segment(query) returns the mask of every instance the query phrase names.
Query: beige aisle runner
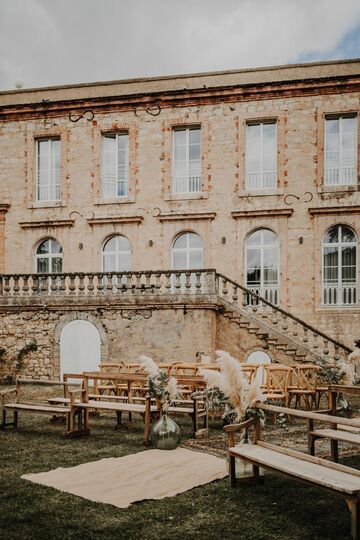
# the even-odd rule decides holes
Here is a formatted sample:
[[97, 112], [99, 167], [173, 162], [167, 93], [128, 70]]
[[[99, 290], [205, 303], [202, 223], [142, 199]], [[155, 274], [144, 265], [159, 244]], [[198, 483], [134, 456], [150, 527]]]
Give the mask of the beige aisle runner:
[[86, 463], [70, 468], [58, 468], [48, 472], [22, 475], [22, 478], [32, 482], [55, 488], [96, 502], [108, 503], [121, 508], [127, 508], [132, 502], [148, 499], [160, 499], [173, 496], [186, 491], [192, 488], [227, 476], [225, 460], [206, 453], [194, 451], [182, 448], [170, 451], [160, 450], [148, 450], [118, 458], [108, 458], [93, 462]]

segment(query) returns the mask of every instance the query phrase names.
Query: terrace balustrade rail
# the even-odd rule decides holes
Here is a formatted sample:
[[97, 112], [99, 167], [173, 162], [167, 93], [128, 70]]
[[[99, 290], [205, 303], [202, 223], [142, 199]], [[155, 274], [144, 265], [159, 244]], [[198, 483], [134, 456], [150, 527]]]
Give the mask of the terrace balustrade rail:
[[11, 299], [77, 297], [78, 299], [99, 297], [126, 298], [138, 296], [169, 295], [189, 295], [214, 295], [231, 309], [236, 310], [241, 314], [248, 314], [271, 332], [285, 337], [289, 342], [310, 352], [315, 357], [325, 356], [337, 359], [350, 353], [351, 349], [261, 296], [212, 269], [196, 269], [192, 270], [169, 270], [118, 272], [42, 274], [24, 274], [0, 275], [0, 304], [8, 305]]

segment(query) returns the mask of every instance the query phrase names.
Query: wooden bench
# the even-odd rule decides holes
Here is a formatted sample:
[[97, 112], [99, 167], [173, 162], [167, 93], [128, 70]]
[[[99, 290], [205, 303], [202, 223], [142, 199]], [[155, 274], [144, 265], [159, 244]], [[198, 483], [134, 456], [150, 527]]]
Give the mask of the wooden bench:
[[[252, 480], [260, 480], [259, 468], [263, 468], [275, 472], [279, 472], [293, 479], [303, 481], [310, 484], [316, 485], [343, 496], [351, 512], [351, 530], [353, 539], [358, 539], [360, 534], [360, 471], [340, 464], [287, 448], [277, 446], [261, 440], [260, 425], [260, 418], [254, 418], [239, 424], [229, 425], [224, 428], [228, 434], [229, 446], [228, 452], [229, 458], [229, 475], [231, 486], [235, 487], [238, 482], [236, 478], [236, 459], [241, 459], [251, 464], [253, 469]], [[298, 417], [312, 420], [320, 418], [324, 421], [339, 424], [345, 422], [343, 418], [306, 411], [295, 411], [291, 409], [262, 404], [256, 404], [257, 408], [275, 413], [283, 412]], [[235, 446], [235, 433], [254, 426], [253, 444], [246, 444]], [[346, 425], [351, 426], [351, 420], [347, 419]]]
[[[76, 400], [75, 395], [80, 390], [71, 389], [68, 383], [57, 381], [48, 381], [28, 379], [17, 379], [15, 387], [0, 391], [1, 429], [11, 426], [16, 429], [18, 426], [18, 421], [19, 413], [28, 413], [47, 414], [53, 416], [64, 416], [66, 421], [66, 430], [64, 434], [65, 437], [72, 437], [88, 435], [89, 431], [84, 424], [84, 414], [75, 405]], [[55, 386], [61, 386], [66, 397], [67, 403], [59, 404], [50, 404], [39, 400], [35, 402], [31, 402], [27, 400], [21, 400], [21, 390], [24, 385]], [[7, 413], [12, 412], [12, 421], [7, 421]], [[7, 401], [11, 395], [13, 401]]]
[[[90, 412], [105, 410], [113, 410], [117, 415], [118, 426], [121, 424], [122, 412], [127, 412], [131, 422], [131, 413], [136, 413], [145, 414], [145, 403], [149, 396], [143, 397], [137, 395], [133, 396], [131, 383], [133, 378], [131, 374], [124, 374], [124, 379], [128, 384], [128, 391], [123, 395], [112, 395], [97, 393], [98, 387], [97, 380], [103, 380], [103, 374], [92, 372], [93, 373], [75, 374], [65, 374], [66, 379], [78, 379], [82, 377], [85, 391], [82, 401], [91, 403], [92, 407], [85, 406], [78, 401], [76, 404], [83, 409], [87, 408]], [[193, 425], [193, 437], [198, 438], [208, 436], [208, 414], [207, 399], [205, 395], [198, 395], [190, 399], [180, 399], [175, 401], [168, 409], [168, 414], [185, 414], [191, 417]], [[154, 399], [150, 398], [151, 405], [149, 423], [152, 416], [158, 416], [161, 412], [160, 403]], [[48, 403], [60, 405], [68, 404], [68, 398], [60, 397], [50, 399]], [[144, 444], [149, 444], [149, 439], [150, 427], [146, 425], [145, 429]], [[122, 380], [121, 374], [117, 372], [116, 376], [117, 382]], [[105, 407], [102, 403], [112, 403], [117, 406]], [[135, 379], [137, 383], [139, 374], [135, 374]], [[147, 377], [143, 375], [144, 380], [147, 381]], [[90, 384], [91, 380], [93, 384], [91, 388]], [[146, 416], [145, 423], [148, 421]], [[189, 379], [191, 383], [191, 377]]]
[[[338, 446], [338, 442], [345, 442], [350, 444], [359, 445], [360, 443], [360, 418], [353, 418], [349, 419], [345, 419], [340, 423], [333, 423], [330, 428], [322, 428], [314, 429], [314, 425], [312, 421], [309, 421], [308, 437], [309, 443], [309, 451], [311, 455], [315, 455], [315, 442], [319, 439], [329, 439], [331, 447], [331, 456], [333, 461], [337, 462], [339, 453]], [[355, 385], [350, 386], [340, 385], [330, 385], [328, 400], [330, 408], [327, 412], [329, 412], [333, 415], [336, 415], [336, 398], [339, 393], [346, 393], [357, 396], [360, 396], [360, 387]]]

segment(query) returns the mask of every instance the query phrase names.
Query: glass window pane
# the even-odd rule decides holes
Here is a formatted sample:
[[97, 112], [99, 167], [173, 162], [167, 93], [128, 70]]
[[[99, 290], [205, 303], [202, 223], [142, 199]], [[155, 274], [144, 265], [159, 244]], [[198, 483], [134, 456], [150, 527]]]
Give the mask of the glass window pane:
[[202, 240], [200, 236], [194, 233], [188, 233], [189, 235], [189, 247], [192, 248], [202, 248], [203, 246]]
[[246, 241], [246, 245], [259, 245], [261, 242], [261, 230], [258, 230], [249, 235]]
[[276, 248], [274, 249], [264, 249], [263, 260], [265, 268], [266, 267], [277, 267], [278, 263], [278, 252]]
[[116, 271], [116, 255], [115, 253], [111, 254], [107, 253], [108, 254], [104, 255], [103, 262], [103, 269], [105, 272], [109, 272]]
[[348, 243], [349, 242], [356, 242], [356, 236], [354, 232], [351, 228], [348, 227], [343, 225], [342, 227], [341, 225], [341, 241], [344, 242]]
[[342, 130], [343, 134], [346, 133], [350, 133], [354, 134], [355, 132], [356, 118], [354, 117], [343, 117], [342, 120]]
[[51, 263], [51, 267], [50, 271], [54, 273], [61, 273], [62, 271], [62, 258], [52, 258]]
[[335, 118], [336, 119], [326, 119], [326, 134], [337, 134], [339, 131], [339, 119]]
[[173, 254], [173, 269], [186, 269], [187, 263], [187, 261], [186, 252], [178, 252], [174, 251]]
[[62, 253], [62, 247], [60, 243], [56, 240], [52, 239], [51, 241], [50, 239], [50, 250], [52, 254]]
[[194, 251], [190, 252], [189, 261], [189, 268], [202, 268], [203, 264], [203, 255], [202, 250], [198, 250], [200, 251]]
[[174, 144], [177, 145], [186, 145], [186, 131], [185, 129], [183, 130], [174, 130]]
[[265, 245], [270, 244], [276, 244], [278, 243], [278, 239], [277, 235], [273, 232], [267, 229], [263, 229], [262, 231], [263, 235], [263, 242]]
[[339, 233], [340, 229], [339, 226], [335, 226], [330, 229], [327, 232], [324, 238], [324, 243], [334, 243], [339, 241]]
[[37, 253], [40, 254], [48, 254], [50, 251], [50, 242], [51, 241], [47, 240], [43, 242], [38, 246]]
[[261, 274], [260, 273], [260, 268], [249, 268], [247, 272], [247, 282], [250, 286], [252, 284], [256, 284], [260, 285]]
[[115, 238], [117, 242], [117, 251], [126, 251], [131, 250], [131, 246], [130, 242], [126, 237], [119, 235], [115, 237]]
[[48, 273], [49, 271], [49, 259], [47, 258], [38, 258], [37, 261], [37, 272], [40, 273]]
[[355, 266], [356, 262], [356, 247], [355, 246], [351, 247], [342, 248], [342, 264], [347, 266], [351, 265]]
[[115, 251], [116, 249], [116, 238], [115, 236], [111, 238], [106, 242], [106, 243], [104, 247], [104, 251]]
[[336, 248], [325, 247], [324, 250], [324, 266], [327, 267], [333, 267], [338, 266], [338, 249]]
[[130, 271], [131, 269], [131, 253], [129, 252], [124, 252], [118, 255], [118, 264], [116, 270], [119, 271]]
[[189, 143], [192, 144], [196, 144], [200, 145], [200, 135], [201, 131], [200, 128], [194, 128], [189, 130]]
[[277, 284], [278, 278], [278, 272], [276, 268], [264, 268], [264, 285], [272, 285]]
[[343, 283], [355, 283], [356, 281], [356, 268], [355, 266], [351, 266], [349, 267], [343, 267], [342, 270], [342, 279]]
[[190, 145], [189, 148], [189, 160], [200, 160], [200, 145]]
[[185, 248], [186, 248], [187, 244], [187, 233], [186, 233], [178, 236], [175, 241], [173, 247], [174, 249]]
[[247, 266], [248, 268], [252, 268], [256, 267], [260, 268], [261, 264], [261, 250], [259, 249], [249, 249], [247, 252]]

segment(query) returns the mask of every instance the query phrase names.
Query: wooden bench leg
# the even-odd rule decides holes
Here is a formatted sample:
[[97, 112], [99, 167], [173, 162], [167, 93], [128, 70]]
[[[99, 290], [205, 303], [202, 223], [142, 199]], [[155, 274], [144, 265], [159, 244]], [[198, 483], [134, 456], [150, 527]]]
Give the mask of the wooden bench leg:
[[18, 411], [14, 410], [13, 415], [13, 424], [15, 430], [18, 426]]
[[231, 487], [236, 487], [237, 481], [236, 483], [236, 478], [235, 459], [236, 459], [235, 456], [229, 455], [229, 478]]
[[357, 499], [346, 499], [346, 502], [348, 506], [351, 513], [351, 535], [353, 540], [359, 540], [360, 536], [360, 501]]
[[308, 451], [311, 456], [315, 456], [315, 442], [316, 438], [314, 436], [310, 435], [309, 434], [308, 441]]
[[144, 425], [144, 439], [143, 443], [146, 447], [150, 445], [150, 432], [151, 428], [150, 424], [151, 420], [151, 403], [150, 398], [148, 395], [146, 398], [145, 404]]
[[331, 460], [337, 463], [338, 461], [338, 441], [336, 440], [331, 439], [330, 443], [331, 445]]

